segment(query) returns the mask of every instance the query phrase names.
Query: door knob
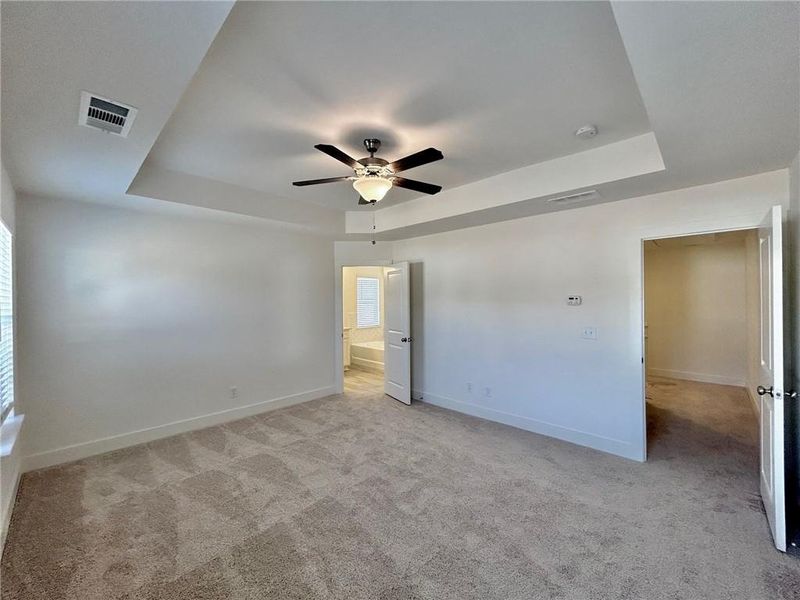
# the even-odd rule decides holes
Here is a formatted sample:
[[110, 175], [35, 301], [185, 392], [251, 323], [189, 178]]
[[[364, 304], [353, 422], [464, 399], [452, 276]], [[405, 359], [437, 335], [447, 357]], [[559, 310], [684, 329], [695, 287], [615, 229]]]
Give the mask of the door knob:
[[794, 390], [790, 391], [785, 392], [785, 397], [789, 399], [797, 399], [798, 395], [798, 392]]
[[770, 388], [765, 388], [764, 386], [760, 385], [757, 387], [757, 391], [758, 395], [762, 396], [766, 394], [773, 396], [773, 390], [774, 390], [773, 386], [768, 387]]

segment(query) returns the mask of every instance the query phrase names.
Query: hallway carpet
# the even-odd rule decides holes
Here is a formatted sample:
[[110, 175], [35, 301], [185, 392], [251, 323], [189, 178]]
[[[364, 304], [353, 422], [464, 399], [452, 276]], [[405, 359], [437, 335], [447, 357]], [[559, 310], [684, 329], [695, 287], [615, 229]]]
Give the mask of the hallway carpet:
[[8, 600], [125, 600], [402, 599], [765, 599], [800, 598], [800, 561], [774, 550], [758, 494], [756, 428], [752, 409], [743, 389], [662, 379], [650, 384], [650, 458], [644, 465], [420, 403], [407, 407], [382, 395], [362, 377], [343, 394], [23, 476], [2, 564], [2, 598]]

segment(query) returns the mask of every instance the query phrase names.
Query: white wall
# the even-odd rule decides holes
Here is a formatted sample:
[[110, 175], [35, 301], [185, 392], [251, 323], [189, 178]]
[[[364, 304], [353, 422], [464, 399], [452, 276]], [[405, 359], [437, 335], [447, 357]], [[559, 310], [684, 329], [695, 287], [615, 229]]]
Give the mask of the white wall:
[[2, 175], [0, 191], [0, 218], [13, 234], [15, 230], [16, 196], [13, 186], [4, 166], [0, 162], [0, 168], [2, 171]]
[[[16, 426], [8, 427], [12, 424], [7, 421], [6, 426], [0, 429], [0, 435], [3, 447], [8, 449], [8, 453], [0, 458], [0, 553], [4, 543], [21, 471], [22, 449], [22, 431]], [[0, 218], [12, 234], [12, 243], [15, 243], [15, 224], [16, 194], [9, 177], [4, 166], [0, 162]], [[14, 329], [18, 331], [17, 322]], [[16, 300], [14, 305], [18, 307]], [[15, 398], [19, 397], [15, 392]]]
[[648, 374], [721, 384], [743, 386], [748, 378], [745, 239], [741, 238], [713, 243], [708, 240], [697, 245], [676, 244], [674, 240], [661, 240], [662, 246], [647, 245], [645, 253], [645, 311], [648, 335], [646, 362]]
[[[788, 203], [788, 172], [784, 170], [740, 179], [617, 202], [396, 242], [395, 259], [416, 262], [412, 269], [413, 389], [428, 401], [635, 459], [643, 459], [645, 442], [642, 364], [642, 239], [758, 225], [771, 205]], [[579, 308], [565, 305], [568, 294], [581, 294], [585, 301]], [[584, 326], [598, 327], [598, 340], [581, 339]], [[467, 392], [467, 383], [473, 383], [473, 393]]]
[[[334, 301], [333, 245], [330, 240], [247, 221], [215, 222], [204, 209], [195, 209], [197, 217], [154, 214], [85, 203], [24, 197], [18, 206], [20, 396], [26, 416], [26, 469], [49, 464], [261, 411], [283, 403], [327, 395], [334, 390], [334, 332], [331, 311]], [[238, 399], [231, 399], [230, 386], [238, 387]]]
[[368, 241], [336, 241], [334, 244], [335, 261], [337, 265], [374, 265], [388, 263], [393, 259], [393, 242], [378, 241], [375, 245]]

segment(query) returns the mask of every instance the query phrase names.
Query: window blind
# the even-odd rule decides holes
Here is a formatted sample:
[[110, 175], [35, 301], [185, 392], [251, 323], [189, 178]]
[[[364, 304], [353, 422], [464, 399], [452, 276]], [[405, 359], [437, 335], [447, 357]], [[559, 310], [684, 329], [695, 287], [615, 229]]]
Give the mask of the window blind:
[[4, 420], [13, 406], [14, 396], [13, 333], [13, 303], [12, 270], [12, 237], [10, 231], [0, 222], [0, 409], [0, 419]]
[[360, 328], [380, 326], [380, 310], [379, 279], [370, 277], [357, 277], [356, 282], [356, 299], [357, 327]]

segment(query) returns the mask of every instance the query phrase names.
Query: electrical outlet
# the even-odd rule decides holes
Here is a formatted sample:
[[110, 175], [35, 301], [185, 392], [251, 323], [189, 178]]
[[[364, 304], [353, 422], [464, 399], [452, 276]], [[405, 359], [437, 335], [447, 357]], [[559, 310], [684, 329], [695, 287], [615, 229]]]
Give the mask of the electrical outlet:
[[596, 340], [598, 336], [597, 335], [597, 327], [584, 327], [582, 330], [582, 338], [587, 339]]
[[485, 387], [484, 390], [484, 396], [487, 398], [491, 398], [492, 394], [492, 391], [490, 387]]
[[466, 388], [468, 393], [471, 394], [473, 393], [473, 385], [471, 382], [467, 382], [466, 384]]
[[230, 398], [235, 401], [238, 397], [238, 388], [234, 386], [230, 388]]

